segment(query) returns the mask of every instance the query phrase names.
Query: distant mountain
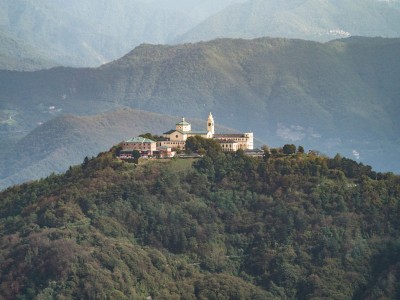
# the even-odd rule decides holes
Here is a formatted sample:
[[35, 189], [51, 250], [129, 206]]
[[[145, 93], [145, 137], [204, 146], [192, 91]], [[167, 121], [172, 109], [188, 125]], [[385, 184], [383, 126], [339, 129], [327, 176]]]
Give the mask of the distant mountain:
[[373, 165], [379, 170], [400, 171], [400, 166], [396, 157], [398, 153], [400, 125], [399, 85], [400, 71], [400, 39], [355, 38], [333, 41], [325, 44], [300, 40], [262, 38], [253, 40], [238, 40], [224, 39], [203, 43], [167, 46], [142, 45], [120, 59], [96, 69], [57, 68], [45, 71], [29, 72], [0, 71], [0, 137], [10, 137], [28, 132], [37, 125], [64, 113], [85, 115], [99, 113], [120, 107], [128, 107], [167, 114], [204, 119], [211, 110], [218, 123], [244, 132], [251, 131], [265, 144], [278, 145], [288, 142], [299, 143], [309, 149], [316, 148], [328, 154], [342, 153]]
[[45, 55], [38, 50], [30, 46], [19, 40], [17, 40], [1, 32], [0, 33], [0, 69], [7, 70], [29, 71], [48, 68], [56, 66], [57, 64], [47, 59]]
[[[180, 118], [143, 111], [127, 109], [121, 109], [116, 111], [108, 112], [100, 115], [79, 117], [70, 115], [57, 117], [38, 127], [15, 144], [10, 144], [9, 149], [0, 154], [0, 190], [11, 185], [48, 176], [53, 172], [57, 173], [66, 171], [69, 166], [81, 163], [86, 156], [90, 157], [126, 139], [148, 132], [155, 134], [160, 134], [174, 127]], [[190, 119], [195, 129], [203, 129], [206, 124], [203, 120]], [[224, 132], [232, 132], [232, 129], [224, 128]]]
[[[156, 0], [121, 0], [116, 2], [92, 0], [49, 1], [31, 0], [5, 0], [0, 2], [0, 27], [2, 32], [14, 40], [23, 41], [24, 46], [37, 52], [47, 60], [58, 65], [86, 67], [98, 66], [120, 57], [139, 44], [146, 43], [158, 44], [192, 42], [217, 38], [252, 38], [265, 36], [297, 38], [324, 41], [351, 35], [393, 37], [400, 37], [400, 5], [398, 1], [358, 0], [291, 0], [287, 1], [267, 0], [221, 0], [217, 1], [181, 0], [176, 1]], [[15, 69], [29, 69], [36, 54], [18, 51], [15, 56], [9, 56], [10, 64], [0, 64], [0, 68]], [[9, 49], [8, 42], [0, 45], [0, 55]], [[15, 68], [16, 63], [25, 65], [25, 68]]]
[[172, 1], [168, 0], [147, 0], [142, 1], [157, 7], [160, 9], [180, 12], [184, 14], [189, 16], [194, 22], [199, 22], [227, 7], [232, 4], [244, 2], [248, 0], [221, 0], [217, 1], [211, 0], [176, 0]]
[[[48, 176], [52, 172], [63, 172], [70, 166], [80, 163], [85, 156], [91, 156], [127, 138], [135, 136], [141, 133], [158, 131], [168, 125], [168, 119], [172, 124], [174, 119], [163, 116], [142, 111], [121, 110], [91, 117], [78, 117], [70, 115], [56, 118], [38, 127], [28, 135], [13, 146], [1, 161], [0, 175], [0, 188], [30, 180]], [[152, 120], [150, 123], [145, 120]]]
[[224, 37], [239, 38], [254, 38], [263, 36], [297, 38], [321, 41], [326, 41], [341, 37], [354, 36], [363, 36], [400, 37], [400, 5], [398, 1], [358, 0], [353, 1], [345, 0], [291, 0], [287, 1], [267, 0], [250, 0], [240, 4], [234, 4], [222, 11], [210, 17], [175, 40], [175, 42], [194, 42]]
[[81, 1], [48, 1], [30, 0], [26, 1], [18, 0], [7, 0], [0, 3], [0, 23], [2, 30], [15, 37], [25, 41], [34, 47], [42, 50], [51, 59], [55, 60], [64, 65], [87, 66], [99, 65], [121, 55], [131, 49], [139, 42], [145, 41], [152, 42], [161, 42], [168, 34], [164, 29], [167, 21], [169, 30], [177, 29], [186, 23], [185, 17], [164, 12], [139, 1], [123, 0], [115, 2], [91, 0]]
[[60, 65], [73, 66], [97, 66], [121, 56], [139, 44], [144, 42], [160, 44], [173, 39], [178, 35], [182, 34], [212, 14], [239, 0], [226, 0], [210, 5], [211, 1], [202, 2], [197, 0], [193, 0], [172, 4], [162, 0], [149, 1], [131, 0], [108, 1], [88, 0], [52, 1], [30, 0], [2, 0], [0, 4], [0, 29], [14, 39], [22, 40], [33, 48], [38, 49], [50, 60], [55, 61]]

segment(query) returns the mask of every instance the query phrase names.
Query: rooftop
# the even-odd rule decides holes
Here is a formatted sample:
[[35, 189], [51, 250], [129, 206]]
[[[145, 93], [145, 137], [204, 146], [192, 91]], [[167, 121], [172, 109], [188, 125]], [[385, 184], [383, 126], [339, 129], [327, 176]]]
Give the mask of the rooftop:
[[180, 130], [172, 129], [162, 134], [171, 134], [175, 132], [180, 132], [178, 133], [184, 134], [184, 132]]
[[172, 129], [168, 131], [163, 133], [164, 134], [171, 134], [175, 132], [178, 132], [182, 134], [186, 134], [199, 135], [205, 135], [209, 132], [205, 131], [184, 131], [173, 129]]
[[214, 140], [218, 143], [223, 144], [237, 144], [237, 142], [233, 140]]
[[190, 123], [186, 122], [184, 117], [183, 119], [182, 117], [182, 121], [176, 124], [177, 125], [184, 125], [182, 126], [190, 125]]
[[155, 141], [153, 141], [153, 140], [141, 137], [136, 137], [125, 141], [127, 143], [155, 143]]
[[205, 135], [209, 132], [207, 131], [185, 131], [185, 133], [190, 134], [194, 134]]
[[217, 138], [230, 138], [241, 137], [245, 137], [245, 134], [241, 133], [237, 133], [235, 134], [214, 134], [214, 137]]

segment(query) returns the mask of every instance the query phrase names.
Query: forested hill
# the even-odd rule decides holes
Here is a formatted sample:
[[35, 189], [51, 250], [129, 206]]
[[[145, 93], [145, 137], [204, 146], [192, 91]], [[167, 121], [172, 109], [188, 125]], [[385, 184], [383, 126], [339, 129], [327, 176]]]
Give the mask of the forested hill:
[[[369, 163], [382, 170], [400, 171], [400, 166], [396, 158], [398, 153], [400, 124], [399, 120], [400, 70], [400, 39], [366, 38], [353, 38], [335, 41], [324, 44], [299, 40], [261, 38], [253, 40], [238, 40], [224, 39], [203, 43], [169, 46], [141, 45], [119, 60], [96, 69], [56, 68], [48, 71], [28, 72], [0, 72], [0, 113], [5, 115], [0, 127], [0, 136], [18, 134], [23, 130], [29, 131], [39, 122], [43, 122], [61, 113], [92, 114], [106, 111], [118, 107], [128, 107], [162, 113], [203, 119], [212, 111], [218, 123], [244, 132], [251, 131], [264, 143], [275, 146], [290, 142], [300, 143], [311, 149], [315, 148], [332, 155], [339, 153], [349, 156], [357, 152], [361, 160]], [[9, 116], [7, 112], [14, 115], [12, 124], [7, 123]]]
[[381, 298], [396, 299], [400, 297], [400, 221], [400, 176], [376, 173], [369, 167], [339, 156], [332, 158], [298, 153], [290, 156], [278, 155], [262, 158], [250, 158], [240, 153], [224, 154], [216, 148], [209, 149], [207, 155], [196, 161], [179, 159], [150, 161], [137, 166], [116, 160], [114, 149], [69, 170], [64, 174], [8, 189], [0, 194], [0, 297], [24, 299], [64, 298], [161, 299], [181, 298], [186, 299], [377, 299]]

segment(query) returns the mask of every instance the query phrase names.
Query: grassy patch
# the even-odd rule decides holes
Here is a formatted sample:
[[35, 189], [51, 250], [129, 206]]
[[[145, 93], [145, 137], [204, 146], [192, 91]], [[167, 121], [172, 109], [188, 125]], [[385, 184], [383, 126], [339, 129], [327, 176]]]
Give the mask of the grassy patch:
[[13, 118], [19, 113], [17, 111], [11, 110], [0, 110], [0, 124], [5, 124], [9, 126], [13, 126], [17, 125], [17, 121]]

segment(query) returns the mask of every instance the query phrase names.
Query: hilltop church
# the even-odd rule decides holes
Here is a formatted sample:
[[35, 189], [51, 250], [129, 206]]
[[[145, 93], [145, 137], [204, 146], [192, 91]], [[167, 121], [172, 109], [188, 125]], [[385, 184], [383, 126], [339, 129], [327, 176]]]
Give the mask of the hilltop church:
[[205, 131], [192, 131], [190, 123], [186, 122], [184, 117], [180, 122], [176, 124], [175, 128], [164, 133], [163, 134], [164, 141], [157, 141], [157, 146], [162, 147], [169, 147], [184, 150], [187, 138], [194, 136], [199, 136], [204, 138], [213, 139], [220, 143], [222, 150], [226, 152], [233, 152], [240, 149], [245, 150], [253, 150], [253, 132], [247, 133], [225, 134], [224, 133], [216, 134], [215, 131], [214, 119], [210, 111], [210, 113], [208, 117]]

